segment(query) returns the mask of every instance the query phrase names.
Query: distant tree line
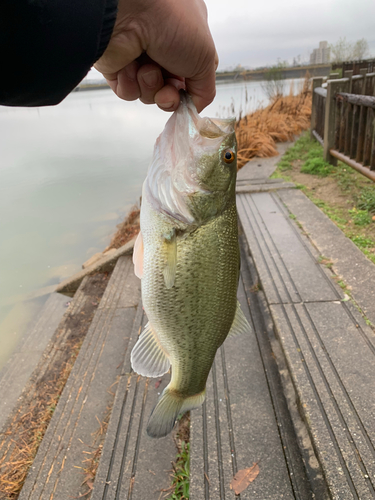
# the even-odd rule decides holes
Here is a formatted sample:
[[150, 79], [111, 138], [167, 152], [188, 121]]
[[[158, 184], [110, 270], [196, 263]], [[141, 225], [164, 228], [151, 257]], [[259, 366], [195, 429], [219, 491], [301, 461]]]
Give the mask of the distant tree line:
[[363, 38], [355, 42], [351, 42], [346, 39], [346, 37], [341, 37], [336, 43], [330, 45], [331, 53], [331, 62], [336, 63], [340, 63], [346, 61], [351, 61], [364, 59], [369, 53], [369, 46], [367, 40]]

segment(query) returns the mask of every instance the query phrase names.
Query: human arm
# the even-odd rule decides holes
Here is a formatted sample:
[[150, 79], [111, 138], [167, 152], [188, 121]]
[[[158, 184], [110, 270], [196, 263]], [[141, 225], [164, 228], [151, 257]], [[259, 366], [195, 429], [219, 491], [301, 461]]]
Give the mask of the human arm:
[[[0, 81], [0, 104], [15, 106], [40, 106], [57, 104], [68, 95], [87, 73], [95, 60], [97, 69], [103, 73], [118, 96], [127, 100], [141, 99], [145, 103], [157, 103], [161, 108], [172, 111], [178, 107], [179, 101], [178, 89], [184, 87], [192, 96], [199, 111], [213, 100], [215, 93], [215, 73], [217, 58], [214, 45], [207, 23], [207, 13], [203, 0], [119, 0], [117, 13], [117, 0], [3, 0], [0, 4], [0, 50], [2, 54], [2, 77]], [[147, 85], [143, 77], [153, 75], [154, 85]]]
[[101, 56], [108, 44], [116, 18], [118, 0], [3, 0], [0, 3], [0, 47], [1, 55], [0, 104], [14, 106], [40, 106], [57, 104], [68, 95], [85, 76], [95, 61]]

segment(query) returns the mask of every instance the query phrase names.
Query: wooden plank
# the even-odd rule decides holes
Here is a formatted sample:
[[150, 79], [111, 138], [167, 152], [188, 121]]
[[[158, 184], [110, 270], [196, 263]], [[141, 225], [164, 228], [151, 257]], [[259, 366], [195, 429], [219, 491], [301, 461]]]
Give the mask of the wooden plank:
[[371, 153], [370, 162], [370, 169], [371, 171], [375, 171], [375, 133], [374, 128], [373, 126], [372, 143]]
[[325, 117], [324, 132], [324, 151], [323, 153], [325, 161], [329, 162], [333, 164], [337, 164], [337, 160], [330, 155], [330, 149], [334, 148], [335, 140], [336, 116], [336, 106], [335, 95], [338, 93], [347, 91], [349, 84], [349, 80], [344, 78], [345, 79], [339, 79], [332, 81], [328, 81], [326, 105]]
[[359, 105], [375, 109], [375, 97], [372, 96], [356, 95], [344, 92], [341, 92], [336, 95], [336, 101], [338, 101], [342, 100], [351, 104]]
[[370, 179], [375, 182], [375, 172], [371, 171], [368, 167], [363, 166], [362, 164], [358, 163], [352, 159], [333, 149], [331, 149], [330, 153], [339, 160], [355, 169], [356, 170], [366, 177]]
[[[337, 105], [335, 121], [335, 131], [334, 146], [338, 151], [340, 147], [341, 128], [341, 124], [342, 106], [342, 102], [338, 102]], [[325, 143], [321, 144], [324, 145], [324, 144]]]
[[359, 116], [360, 108], [356, 105], [353, 106], [352, 127], [351, 131], [350, 148], [350, 153], [349, 153], [351, 158], [355, 158], [356, 157], [357, 147], [358, 133], [359, 125]]
[[339, 106], [338, 111], [339, 109], [340, 117], [340, 121], [339, 142], [339, 151], [342, 152], [344, 151], [345, 139], [345, 125], [346, 107], [346, 103], [342, 102]]
[[360, 108], [359, 121], [357, 141], [357, 146], [356, 159], [355, 157], [356, 162], [361, 163], [363, 159], [364, 141], [365, 135], [366, 123], [367, 109], [362, 106]]
[[344, 151], [346, 155], [350, 155], [351, 138], [352, 132], [353, 110], [352, 111], [353, 106], [350, 102], [349, 104], [348, 102], [346, 111], [345, 128], [345, 138]]
[[316, 94], [324, 98], [328, 97], [327, 96], [327, 89], [325, 89], [320, 86], [321, 87], [315, 88], [315, 94]]
[[370, 164], [371, 150], [373, 134], [374, 126], [373, 122], [374, 120], [374, 112], [372, 108], [367, 109], [366, 123], [365, 138], [364, 147], [363, 162], [362, 162], [364, 166], [368, 166]]
[[324, 143], [323, 140], [319, 134], [314, 130], [313, 133], [313, 137], [323, 146]]
[[353, 76], [353, 70], [345, 70], [344, 73], [343, 77], [349, 79], [349, 90], [347, 90], [351, 93], [352, 92], [353, 84], [352, 78]]
[[324, 135], [324, 131], [325, 113], [325, 108], [326, 98], [324, 97], [320, 97], [319, 100], [319, 134], [323, 141]]
[[352, 84], [350, 92], [353, 94], [358, 94], [362, 95], [363, 93], [364, 76], [362, 75], [354, 75], [352, 78]]
[[318, 101], [318, 96], [315, 92], [316, 89], [321, 86], [323, 82], [323, 78], [317, 77], [319, 78], [313, 78], [312, 81], [312, 105], [311, 122], [310, 131], [311, 129], [311, 134], [316, 129], [317, 123]]

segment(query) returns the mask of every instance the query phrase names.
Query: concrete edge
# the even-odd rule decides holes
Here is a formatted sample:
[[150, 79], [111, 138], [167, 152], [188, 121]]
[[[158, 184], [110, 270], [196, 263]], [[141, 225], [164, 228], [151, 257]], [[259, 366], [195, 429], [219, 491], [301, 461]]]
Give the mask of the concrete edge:
[[264, 192], [275, 191], [285, 189], [291, 189], [296, 188], [295, 184], [290, 182], [283, 183], [278, 183], [272, 184], [268, 183], [260, 184], [253, 184], [249, 183], [248, 185], [237, 185], [236, 190], [236, 194], [255, 193], [260, 192]]
[[107, 272], [112, 270], [116, 264], [118, 259], [123, 256], [132, 254], [136, 237], [135, 237], [117, 250], [113, 255], [105, 256], [90, 266], [77, 273], [61, 282], [55, 289], [56, 292], [71, 296], [76, 292], [82, 281], [85, 277], [100, 272]]
[[352, 298], [369, 320], [375, 325], [375, 265], [355, 244], [352, 240], [348, 238], [338, 226], [317, 206], [300, 190], [286, 190], [279, 193], [278, 197], [287, 210], [294, 215], [302, 226], [313, 246], [318, 249], [319, 253], [332, 261], [333, 272], [344, 281], [351, 293]]

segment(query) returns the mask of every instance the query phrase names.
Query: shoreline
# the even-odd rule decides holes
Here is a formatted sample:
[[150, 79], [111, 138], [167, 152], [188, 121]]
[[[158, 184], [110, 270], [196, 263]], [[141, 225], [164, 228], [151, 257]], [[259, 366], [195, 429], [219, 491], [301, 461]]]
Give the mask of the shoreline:
[[[265, 69], [251, 70], [244, 70], [220, 72], [216, 73], [216, 84], [238, 81], [261, 81], [265, 80], [265, 77], [270, 68], [263, 68]], [[330, 64], [323, 64], [319, 65], [311, 65], [292, 67], [286, 68], [282, 70], [282, 79], [304, 78], [307, 72], [310, 74], [310, 77], [317, 77], [321, 76], [324, 77], [329, 75], [331, 68]], [[110, 89], [109, 85], [105, 82], [100, 82], [96, 83], [81, 83], [71, 92], [76, 92], [105, 89]]]

